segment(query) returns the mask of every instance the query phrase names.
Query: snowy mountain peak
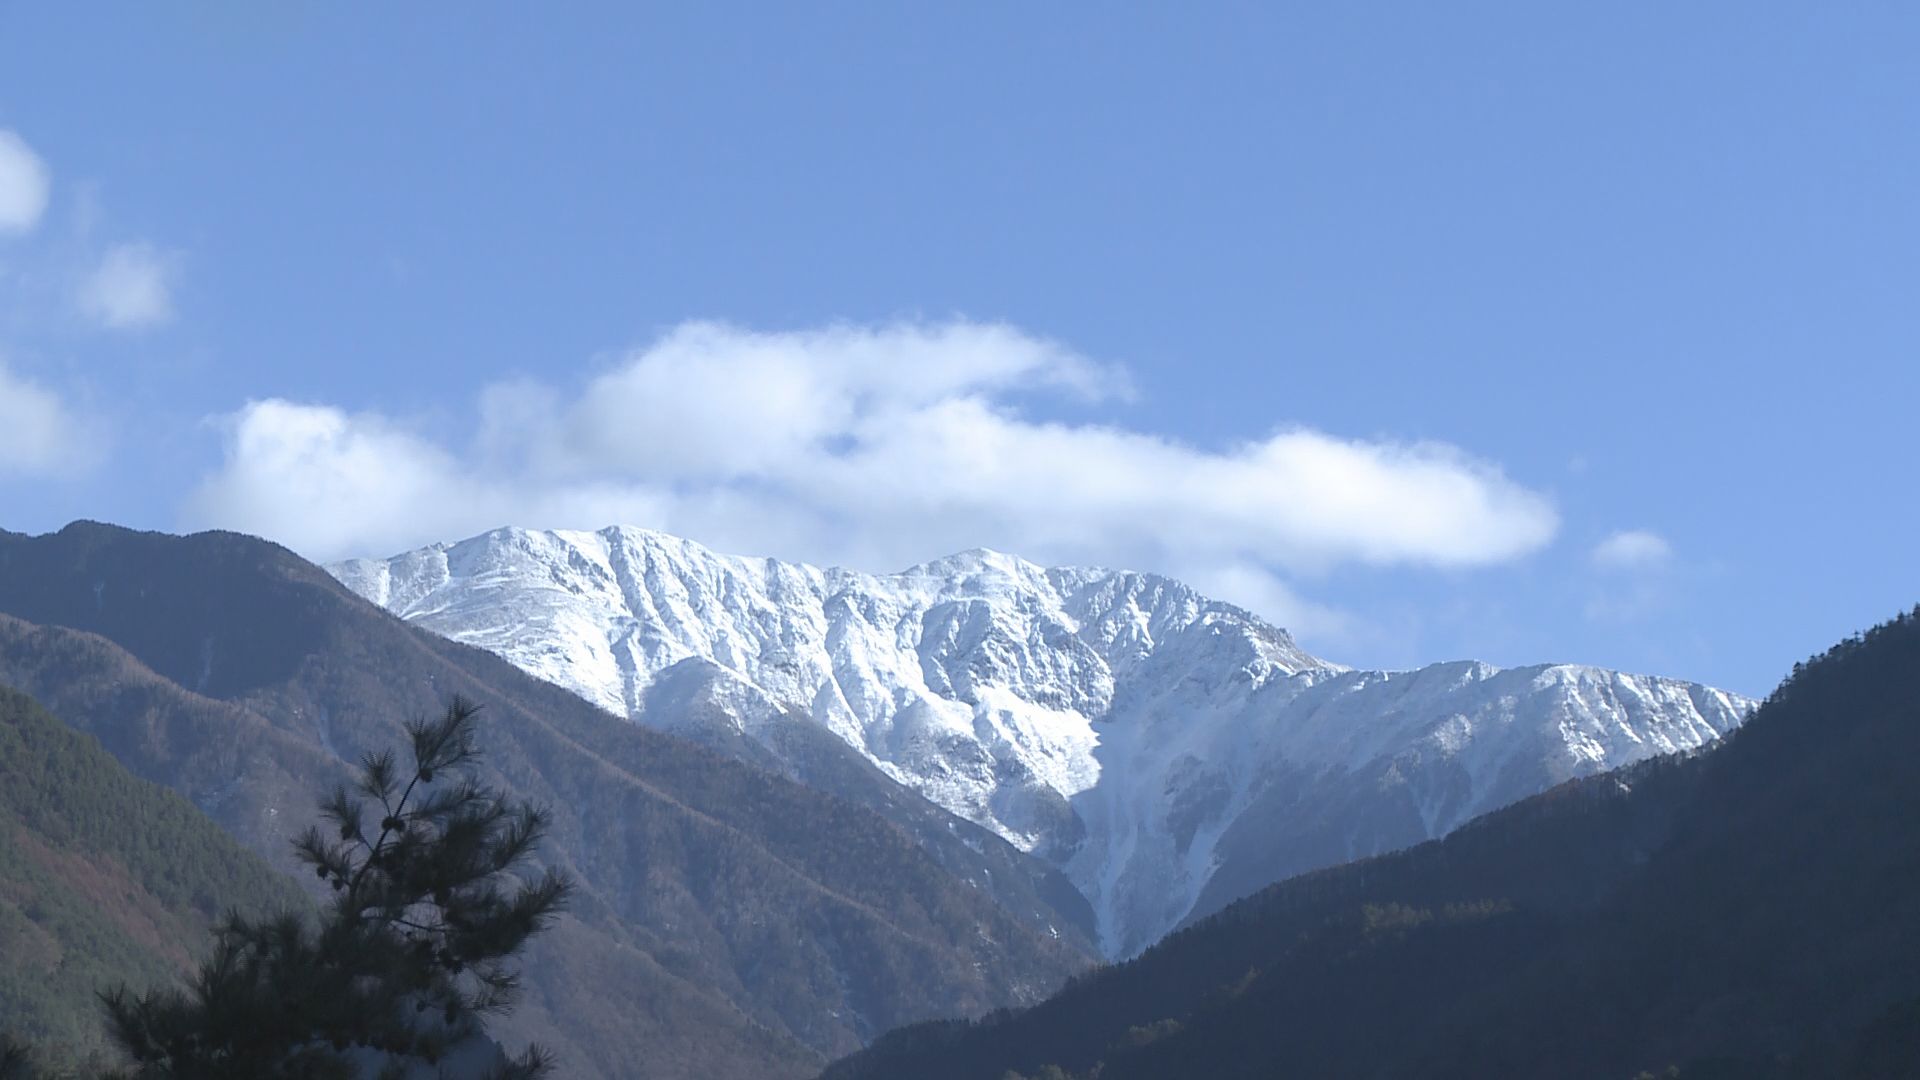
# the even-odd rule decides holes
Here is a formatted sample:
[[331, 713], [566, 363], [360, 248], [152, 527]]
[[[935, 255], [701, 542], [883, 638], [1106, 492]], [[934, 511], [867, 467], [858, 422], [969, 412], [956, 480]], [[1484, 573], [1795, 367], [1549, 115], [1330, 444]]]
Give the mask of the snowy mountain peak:
[[974, 575], [997, 575], [1010, 581], [1033, 579], [1045, 576], [1044, 569], [1017, 556], [982, 547], [976, 547], [962, 551], [909, 568], [901, 573], [901, 577], [930, 577], [948, 580], [955, 580]]
[[1190, 915], [1281, 875], [1425, 839], [1551, 784], [1650, 755], [1701, 746], [1737, 724], [1751, 703], [1706, 687], [1567, 664], [1507, 670], [1467, 660], [1405, 672], [1351, 671], [1305, 653], [1284, 630], [1163, 576], [1092, 568], [1045, 568], [1006, 553], [977, 548], [886, 575], [716, 554], [691, 541], [649, 530], [620, 526], [592, 532], [504, 529], [379, 560], [353, 560], [329, 568], [346, 586], [401, 617], [499, 655], [616, 713], [726, 747], [755, 744], [758, 760], [789, 761], [792, 724], [826, 730], [897, 783], [1063, 868], [1094, 907], [1105, 948], [1129, 956]]

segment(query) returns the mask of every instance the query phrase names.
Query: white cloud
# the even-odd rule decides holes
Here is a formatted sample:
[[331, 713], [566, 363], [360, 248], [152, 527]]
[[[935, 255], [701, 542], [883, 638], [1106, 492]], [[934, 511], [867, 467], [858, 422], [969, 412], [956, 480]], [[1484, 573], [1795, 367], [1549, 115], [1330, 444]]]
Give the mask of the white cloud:
[[49, 174], [43, 162], [25, 142], [12, 131], [0, 129], [0, 234], [30, 231], [37, 225], [47, 205], [50, 188]]
[[1673, 552], [1669, 543], [1662, 537], [1648, 530], [1635, 529], [1617, 531], [1607, 536], [1592, 549], [1591, 558], [1595, 565], [1604, 569], [1617, 570], [1647, 569], [1663, 566], [1671, 560]]
[[1056, 345], [1001, 325], [968, 323], [870, 328], [846, 326], [792, 333], [750, 333], [724, 324], [687, 323], [593, 382], [568, 414], [562, 433], [577, 462], [620, 462], [630, 474], [658, 479], [723, 481], [789, 471], [799, 458], [814, 458], [830, 443], [858, 436], [863, 425], [971, 397], [1050, 387], [1091, 399], [1125, 392], [1125, 381]]
[[1176, 571], [1268, 615], [1333, 624], [1339, 616], [1297, 599], [1283, 578], [1344, 563], [1476, 566], [1518, 558], [1548, 543], [1558, 524], [1551, 504], [1450, 445], [1345, 439], [1300, 427], [1218, 450], [1118, 427], [1032, 420], [1021, 407], [1041, 395], [1093, 402], [1130, 395], [1124, 374], [1006, 325], [957, 322], [760, 334], [713, 322], [683, 325], [570, 392], [529, 380], [485, 388], [472, 447], [447, 447], [376, 416], [281, 401], [253, 402], [229, 418], [227, 458], [189, 503], [188, 523], [256, 531], [319, 558], [387, 553], [508, 523], [581, 529], [626, 522], [677, 532], [724, 549], [887, 570], [970, 546], [993, 546], [1042, 561], [1094, 563]]
[[78, 299], [82, 311], [112, 329], [137, 329], [165, 323], [173, 315], [171, 287], [177, 268], [177, 258], [143, 243], [127, 243], [111, 247], [82, 286]]
[[56, 392], [13, 373], [0, 363], [0, 476], [11, 474], [60, 475], [83, 467], [97, 456], [97, 443]]
[[273, 400], [251, 402], [227, 421], [229, 442], [225, 469], [196, 493], [194, 510], [209, 523], [235, 526], [321, 554], [332, 554], [368, 545], [396, 544], [433, 531], [465, 529], [472, 515], [507, 509], [491, 502], [474, 503], [475, 485], [450, 454], [373, 416], [352, 416], [335, 409]]
[[1585, 610], [1588, 619], [1605, 622], [1632, 622], [1648, 619], [1669, 608], [1675, 601], [1676, 576], [1673, 572], [1674, 552], [1669, 542], [1656, 533], [1641, 528], [1613, 532], [1597, 544], [1590, 553], [1591, 562], [1601, 573], [1594, 582]]

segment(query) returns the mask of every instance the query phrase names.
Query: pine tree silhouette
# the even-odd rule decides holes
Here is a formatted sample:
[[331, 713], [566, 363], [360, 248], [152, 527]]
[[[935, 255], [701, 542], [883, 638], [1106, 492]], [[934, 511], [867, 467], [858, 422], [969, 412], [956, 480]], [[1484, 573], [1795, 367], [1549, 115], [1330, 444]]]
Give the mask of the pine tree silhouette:
[[340, 1080], [436, 1076], [453, 1057], [485, 1053], [486, 1065], [461, 1064], [461, 1075], [523, 1080], [551, 1075], [551, 1056], [536, 1045], [517, 1058], [502, 1056], [484, 1034], [483, 1017], [511, 1009], [519, 983], [512, 959], [562, 910], [572, 883], [552, 869], [524, 881], [518, 871], [530, 860], [549, 823], [545, 810], [509, 800], [473, 777], [475, 706], [457, 698], [438, 719], [410, 722], [411, 765], [403, 770], [390, 750], [364, 758], [355, 788], [340, 787], [320, 807], [333, 832], [312, 828], [295, 842], [298, 857], [335, 891], [317, 921], [287, 914], [256, 921], [234, 912], [216, 929], [213, 952], [187, 988], [132, 995], [123, 987], [103, 995], [112, 1039], [134, 1063], [131, 1080], [192, 1077], [198, 1080]]

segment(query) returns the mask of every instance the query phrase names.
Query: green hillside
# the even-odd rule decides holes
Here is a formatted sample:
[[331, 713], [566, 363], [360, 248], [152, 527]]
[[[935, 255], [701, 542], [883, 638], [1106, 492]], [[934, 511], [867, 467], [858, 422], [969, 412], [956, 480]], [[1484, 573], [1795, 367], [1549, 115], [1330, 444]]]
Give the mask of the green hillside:
[[22, 693], [0, 686], [0, 1029], [64, 1051], [82, 1051], [102, 1044], [101, 1014], [95, 991], [123, 982], [142, 987], [179, 978], [206, 940], [208, 925], [228, 908], [257, 911], [306, 904], [295, 885], [242, 848], [185, 799], [129, 773], [91, 737], [72, 730]]

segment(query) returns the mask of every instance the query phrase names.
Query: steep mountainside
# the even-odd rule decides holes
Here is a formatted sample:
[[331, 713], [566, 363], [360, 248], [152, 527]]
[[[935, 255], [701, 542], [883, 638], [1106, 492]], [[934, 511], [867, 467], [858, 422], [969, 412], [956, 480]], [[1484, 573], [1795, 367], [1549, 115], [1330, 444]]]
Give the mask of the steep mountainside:
[[969, 1014], [1046, 994], [1086, 961], [1067, 941], [1038, 927], [1040, 912], [1009, 913], [986, 890], [954, 876], [911, 834], [871, 812], [691, 744], [620, 720], [487, 654], [409, 627], [348, 593], [323, 572], [274, 545], [226, 533], [177, 538], [82, 523], [43, 538], [0, 533], [0, 611], [17, 617], [0, 623], [0, 682], [37, 694], [69, 722], [94, 734], [136, 773], [179, 790], [255, 851], [286, 865], [288, 838], [310, 821], [315, 800], [363, 753], [394, 744], [403, 718], [437, 711], [456, 692], [484, 705], [488, 781], [553, 807], [556, 823], [545, 853], [582, 883], [572, 915], [538, 944], [528, 963], [529, 994], [500, 1034], [510, 1044], [535, 1036], [562, 1051], [567, 1076], [770, 1077], [802, 1075], [884, 1029], [915, 1018]]
[[58, 1052], [77, 1054], [104, 1045], [104, 1015], [95, 993], [122, 984], [138, 990], [180, 979], [207, 941], [211, 923], [229, 908], [258, 913], [299, 908], [307, 901], [290, 879], [277, 874], [179, 796], [130, 774], [92, 738], [73, 730], [21, 693], [0, 687], [0, 1030]]
[[827, 1072], [833, 1080], [911, 1076], [928, 1080], [1055, 1074], [1116, 1080], [1269, 1076], [1432, 1077], [1545, 1076], [1623, 1080], [1645, 1070], [1691, 1078], [1916, 1077], [1920, 1063], [1920, 914], [1912, 902], [1920, 877], [1920, 610], [1837, 648], [1796, 672], [1729, 740], [1687, 758], [1662, 759], [1571, 783], [1492, 814], [1435, 843], [1286, 881], [1174, 936], [1136, 960], [1081, 981], [1040, 1007], [977, 1024], [945, 1023], [904, 1030]]
[[1285, 876], [1437, 837], [1475, 816], [1570, 778], [1709, 743], [1738, 723], [1751, 702], [1694, 684], [1565, 665], [1503, 670], [1465, 662], [1406, 672], [1353, 672], [1304, 653], [1284, 631], [1168, 579], [1142, 573], [1040, 567], [996, 552], [971, 551], [886, 577], [715, 554], [687, 540], [617, 527], [596, 533], [497, 530], [463, 542], [329, 568], [352, 589], [413, 623], [493, 652], [608, 709], [778, 768], [799, 780], [865, 803], [871, 776], [849, 770], [825, 776], [817, 761], [856, 755], [876, 771], [1063, 869], [1089, 903], [1106, 954], [1129, 956], [1184, 921]]

